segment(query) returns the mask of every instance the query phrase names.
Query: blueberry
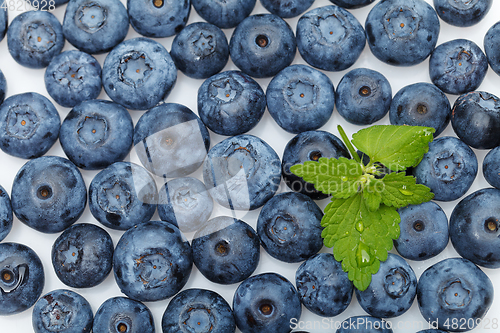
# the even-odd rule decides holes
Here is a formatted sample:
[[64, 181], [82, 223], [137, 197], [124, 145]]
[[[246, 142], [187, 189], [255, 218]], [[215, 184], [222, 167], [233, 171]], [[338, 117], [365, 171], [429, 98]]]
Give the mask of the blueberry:
[[0, 148], [6, 153], [20, 158], [29, 159], [39, 157], [45, 154], [53, 145], [57, 139], [59, 134], [61, 123], [59, 113], [50, 100], [40, 94], [34, 93], [24, 93], [11, 96], [4, 101], [0, 107]]
[[116, 46], [106, 57], [103, 67], [102, 78], [103, 86], [108, 96], [114, 101], [130, 109], [134, 109], [145, 110], [153, 107], [166, 98], [172, 89], [177, 79], [177, 70], [173, 61], [167, 50], [159, 43], [151, 39], [141, 37], [127, 40]]
[[252, 227], [243, 221], [225, 216], [219, 216], [208, 221], [195, 235], [192, 241], [193, 257], [194, 263], [202, 274], [209, 280], [213, 282], [226, 285], [241, 282], [250, 276], [255, 270], [259, 262], [260, 252], [260, 242], [257, 234]]
[[380, 60], [388, 64], [398, 66], [411, 66], [420, 63], [426, 59], [434, 49], [438, 39], [440, 28], [439, 18], [433, 8], [426, 2], [422, 0], [395, 0], [393, 1], [380, 1], [372, 8], [368, 15], [365, 23], [365, 27], [368, 44], [373, 54]]
[[69, 2], [66, 8], [62, 27], [64, 35], [69, 42], [76, 48], [82, 51], [92, 54], [104, 53], [109, 51], [125, 39], [129, 28], [129, 19], [127, 10], [120, 0], [95, 0], [91, 1], [83, 0], [75, 0]]
[[55, 241], [52, 247], [51, 256], [52, 264], [58, 278], [66, 285], [75, 288], [89, 288], [97, 285], [104, 281], [111, 271], [112, 267], [113, 249], [114, 249], [111, 237], [105, 230], [96, 225], [85, 223], [79, 223], [67, 228]]
[[470, 147], [457, 138], [453, 137], [439, 137], [429, 144], [429, 151], [424, 156], [422, 160], [413, 170], [413, 174], [416, 178], [418, 183], [429, 187], [434, 194], [434, 199], [440, 201], [451, 201], [459, 198], [466, 193], [472, 184], [477, 174], [478, 164], [476, 156]]
[[12, 227], [13, 219], [13, 215], [11, 203], [10, 199], [8, 194], [2, 186], [0, 186], [0, 242], [5, 239], [5, 238], [10, 232]]
[[7, 90], [7, 82], [5, 77], [2, 71], [0, 69], [0, 104], [4, 102], [5, 97]]
[[419, 205], [411, 205], [399, 209], [398, 212], [401, 218], [400, 227], [400, 234], [398, 239], [394, 241], [395, 248], [400, 255], [405, 258], [410, 260], [421, 261], [434, 257], [443, 251], [447, 246], [449, 237], [448, 224], [448, 219], [445, 213], [439, 205], [434, 202], [426, 202]]
[[477, 89], [482, 82], [486, 74], [488, 67], [488, 60], [482, 50], [472, 41], [464, 39], [456, 39], [443, 43], [436, 47], [429, 60], [429, 72], [431, 80], [436, 86], [446, 93], [459, 95]]
[[500, 267], [500, 241], [499, 237], [500, 199], [500, 190], [492, 188], [486, 188], [474, 192], [461, 200], [455, 207], [450, 217], [450, 236], [453, 246], [460, 256], [470, 260], [477, 265], [489, 268], [496, 268]]
[[338, 85], [335, 95], [335, 101], [337, 110], [342, 117], [349, 122], [358, 125], [369, 125], [383, 118], [387, 113], [391, 104], [392, 98], [392, 90], [389, 81], [379, 72], [366, 68], [358, 68], [350, 71], [344, 75]]
[[186, 176], [198, 169], [203, 162], [210, 147], [210, 138], [208, 130], [196, 114], [184, 105], [172, 103], [163, 103], [149, 110], [141, 116], [136, 125], [134, 133], [134, 144], [136, 152], [143, 166], [155, 175], [169, 178]]
[[74, 50], [63, 52], [54, 58], [46, 69], [44, 78], [47, 91], [52, 98], [59, 104], [65, 107], [73, 107], [85, 100], [95, 99], [99, 96], [102, 87], [101, 78], [101, 67], [98, 61], [92, 56], [84, 52]]
[[11, 197], [13, 211], [19, 220], [35, 230], [46, 233], [59, 233], [77, 221], [84, 211], [87, 200], [87, 193], [85, 183], [79, 170], [74, 164], [64, 158], [53, 156], [44, 156], [29, 161], [18, 171], [13, 183]]
[[437, 137], [446, 127], [450, 121], [451, 113], [451, 105], [446, 95], [438, 88], [432, 84], [422, 82], [408, 85], [400, 89], [393, 98], [389, 112], [390, 124], [397, 125], [421, 126], [432, 127], [436, 130], [433, 136]]
[[468, 27], [476, 24], [484, 18], [489, 11], [492, 5], [492, 0], [461, 1], [439, 0], [434, 0], [434, 6], [437, 13], [442, 20], [454, 26], [463, 27]]
[[211, 148], [203, 165], [203, 176], [205, 184], [214, 200], [224, 207], [237, 210], [252, 210], [262, 206], [277, 192], [281, 178], [280, 169], [280, 161], [278, 156], [271, 146], [261, 139], [252, 135], [243, 134], [225, 139]]
[[24, 311], [33, 306], [41, 294], [45, 283], [44, 271], [42, 263], [37, 254], [30, 248], [22, 244], [14, 243], [0, 243], [0, 316], [16, 314]]
[[338, 6], [349, 9], [355, 9], [363, 7], [368, 5], [375, 1], [376, 0], [330, 0], [330, 1]]
[[209, 78], [203, 82], [198, 91], [198, 97], [197, 101], [198, 109], [198, 114], [205, 125], [214, 132], [221, 135], [232, 136], [242, 134], [248, 132], [258, 124], [264, 114], [266, 106], [265, 93], [259, 84], [248, 75], [239, 71], [225, 71]]
[[393, 333], [392, 327], [391, 323], [375, 317], [369, 316], [356, 316], [348, 318], [339, 324], [340, 327], [336, 330], [336, 333]]
[[304, 194], [315, 200], [324, 199], [329, 195], [316, 190], [312, 183], [305, 182], [302, 178], [295, 175], [290, 171], [290, 167], [296, 164], [302, 164], [306, 161], [318, 161], [320, 157], [333, 158], [343, 157], [350, 158], [350, 155], [342, 141], [331, 133], [324, 131], [307, 131], [299, 134], [292, 138], [287, 144], [284, 150], [283, 159], [281, 166], [281, 170], [283, 178], [287, 186], [293, 191]]
[[8, 25], [8, 10], [7, 6], [4, 6], [4, 8], [1, 8], [0, 11], [0, 41], [3, 40], [4, 37], [7, 31]]
[[455, 102], [452, 111], [451, 122], [453, 129], [459, 138], [471, 147], [479, 149], [490, 149], [500, 145], [500, 102], [498, 97], [487, 92], [481, 91], [469, 92], [458, 97]]
[[127, 7], [130, 23], [134, 30], [140, 34], [147, 37], [167, 37], [172, 36], [180, 32], [187, 23], [191, 9], [191, 0], [176, 1], [160, 0], [127, 0]]
[[291, 64], [295, 56], [297, 44], [294, 34], [288, 23], [278, 16], [273, 14], [257, 14], [244, 19], [236, 28], [231, 37], [229, 47], [231, 58], [236, 66], [245, 73], [253, 77], [260, 78], [272, 77], [286, 67]]
[[[493, 301], [493, 286], [488, 276], [469, 260], [461, 258], [447, 258], [427, 268], [420, 277], [417, 288], [417, 297], [419, 309], [424, 319], [431, 323], [437, 323], [438, 328], [447, 331], [467, 331], [473, 329], [485, 315]], [[467, 325], [461, 325], [464, 321]]]
[[189, 177], [182, 177], [167, 181], [159, 191], [158, 206], [158, 213], [161, 220], [172, 223], [176, 226], [183, 232], [192, 232], [198, 230], [209, 218], [213, 209], [213, 200], [207, 190], [204, 183], [195, 178]]
[[223, 1], [203, 0], [191, 0], [192, 4], [196, 11], [204, 20], [221, 28], [234, 28], [242, 21], [249, 16], [256, 4], [256, 0], [227, 0]]
[[484, 50], [490, 66], [493, 71], [499, 75], [500, 75], [500, 22], [495, 23], [487, 32], [484, 38]]
[[67, 333], [75, 333], [90, 332], [92, 328], [93, 318], [93, 314], [90, 303], [84, 297], [77, 293], [70, 290], [58, 289], [50, 292], [41, 297], [35, 304], [32, 314], [32, 318], [33, 328], [35, 333], [50, 333], [54, 332]]
[[347, 308], [351, 301], [354, 287], [351, 281], [349, 281], [347, 273], [342, 270], [341, 263], [335, 260], [333, 254], [329, 253], [318, 253], [305, 261], [300, 265], [296, 272], [295, 279], [297, 288], [301, 301], [308, 310], [320, 316], [327, 317], [337, 316]]
[[294, 320], [299, 320], [301, 315], [301, 303], [297, 292], [294, 286], [284, 277], [276, 273], [262, 273], [251, 277], [245, 280], [239, 285], [234, 294], [233, 301], [233, 311], [237, 327], [244, 333], [281, 333], [290, 332], [290, 323]]
[[269, 255], [279, 260], [287, 262], [299, 262], [308, 259], [319, 251], [323, 246], [321, 221], [323, 214], [318, 205], [310, 198], [304, 194], [293, 192], [286, 192], [275, 196], [268, 201], [262, 208], [257, 221], [257, 231], [263, 247]]
[[335, 96], [334, 87], [330, 79], [320, 71], [305, 65], [291, 65], [282, 70], [272, 79], [267, 88], [266, 93], [266, 98], [268, 110], [271, 115], [280, 127], [289, 132], [294, 134], [317, 129], [326, 124], [332, 115], [335, 103]]
[[155, 332], [153, 315], [147, 306], [138, 301], [123, 297], [112, 297], [101, 304], [94, 317], [92, 332], [95, 333], [153, 333]]
[[113, 259], [113, 266], [116, 283], [122, 292], [131, 298], [140, 301], [155, 301], [165, 299], [174, 295], [182, 289], [189, 279], [193, 263], [191, 246], [179, 229], [170, 223], [159, 221], [149, 221], [135, 226], [124, 233], [116, 246]]
[[416, 295], [417, 281], [416, 275], [410, 265], [401, 257], [395, 254], [389, 253], [387, 259], [380, 263], [380, 267], [377, 273], [372, 275], [372, 279], [368, 288], [363, 291], [355, 290], [357, 300], [363, 309], [369, 314], [375, 317], [384, 318], [390, 318], [399, 316], [408, 311], [411, 306]]
[[484, 177], [487, 182], [492, 186], [500, 189], [500, 147], [495, 147], [488, 152], [484, 158], [482, 168]]
[[100, 172], [94, 177], [89, 187], [89, 207], [92, 214], [98, 221], [107, 227], [118, 230], [127, 230], [137, 224], [149, 221], [152, 217], [156, 209], [157, 195], [157, 188], [153, 177], [142, 167], [133, 163], [127, 162], [116, 162]]
[[295, 17], [301, 14], [309, 8], [314, 2], [314, 0], [260, 0], [261, 4], [270, 12], [282, 18], [290, 18]]
[[7, 32], [7, 40], [9, 52], [16, 62], [23, 66], [31, 68], [44, 68], [48, 66], [52, 59], [60, 53], [64, 45], [65, 41], [61, 24], [53, 14], [47, 11], [27, 11], [16, 16], [11, 22]]
[[346, 10], [340, 7], [331, 5], [317, 8], [310, 11], [301, 16], [297, 24], [297, 44], [299, 52], [306, 62], [312, 66], [329, 71], [342, 71], [352, 66], [359, 57], [365, 46], [365, 33], [363, 28], [357, 19], [350, 13]]
[[171, 299], [162, 317], [162, 333], [184, 333], [199, 332], [222, 333], [234, 333], [236, 329], [235, 320], [230, 306], [224, 298], [217, 293], [206, 289], [186, 289], [179, 293]]
[[229, 47], [227, 39], [223, 31], [216, 26], [205, 22], [197, 22], [189, 25], [178, 34], [173, 40], [170, 54], [177, 68], [186, 75], [192, 78], [199, 79], [205, 79], [220, 72], [225, 66], [229, 58]]
[[60, 142], [66, 156], [77, 166], [83, 169], [90, 170], [103, 169], [116, 162], [121, 161], [127, 156], [132, 147], [134, 131], [134, 127], [131, 116], [125, 108], [118, 104], [110, 101], [102, 100], [89, 100], [81, 103], [75, 107], [70, 111], [61, 125], [60, 134]]

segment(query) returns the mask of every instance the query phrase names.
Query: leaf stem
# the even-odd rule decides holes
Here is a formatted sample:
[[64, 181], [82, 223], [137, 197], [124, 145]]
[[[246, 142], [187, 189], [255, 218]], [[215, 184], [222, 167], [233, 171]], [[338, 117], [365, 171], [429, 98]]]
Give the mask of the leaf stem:
[[358, 163], [361, 163], [361, 160], [359, 156], [355, 150], [352, 144], [348, 138], [345, 132], [341, 126], [342, 125], [338, 125], [337, 128], [341, 136], [341, 137], [352, 156]]

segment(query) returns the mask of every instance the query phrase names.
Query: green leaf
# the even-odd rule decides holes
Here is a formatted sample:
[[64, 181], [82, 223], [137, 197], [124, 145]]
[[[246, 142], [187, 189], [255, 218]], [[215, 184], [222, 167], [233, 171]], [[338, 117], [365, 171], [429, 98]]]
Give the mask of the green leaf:
[[434, 195], [427, 186], [416, 184], [416, 179], [412, 176], [407, 176], [402, 172], [398, 173], [390, 173], [384, 176], [380, 181], [384, 185], [379, 187], [384, 189], [381, 192], [382, 202], [386, 205], [398, 208], [411, 204], [415, 205], [432, 200]]
[[362, 194], [359, 194], [345, 199], [333, 198], [326, 208], [321, 224], [325, 228], [322, 233], [325, 245], [333, 248], [333, 253], [336, 260], [341, 261], [344, 271], [348, 272], [348, 277], [359, 290], [365, 290], [371, 282], [371, 275], [377, 273], [381, 261], [387, 260], [387, 251], [392, 248], [392, 240], [399, 238], [399, 215], [395, 209], [382, 204], [377, 211], [369, 211]]
[[369, 156], [371, 163], [378, 162], [395, 171], [401, 171], [418, 164], [421, 160], [423, 156], [429, 149], [428, 145], [433, 139], [434, 128], [429, 127], [413, 126], [376, 125], [359, 131], [353, 135], [352, 143], [361, 151]]
[[320, 158], [318, 162], [312, 161], [307, 161], [302, 164], [295, 165], [290, 168], [291, 172], [296, 175], [303, 178], [307, 182], [314, 184], [315, 189], [324, 193], [331, 194], [336, 198], [347, 198], [357, 193], [360, 185], [359, 181], [363, 173], [363, 166], [354, 160], [348, 159], [343, 156], [338, 159], [332, 158]]

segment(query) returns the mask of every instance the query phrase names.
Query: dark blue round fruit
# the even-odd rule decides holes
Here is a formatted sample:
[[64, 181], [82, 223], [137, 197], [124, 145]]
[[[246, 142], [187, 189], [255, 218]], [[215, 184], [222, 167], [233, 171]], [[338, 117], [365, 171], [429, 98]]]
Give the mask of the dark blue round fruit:
[[492, 186], [500, 189], [500, 147], [495, 147], [488, 152], [484, 158], [482, 168], [484, 177], [487, 182]]
[[63, 150], [66, 155], [74, 164], [80, 168], [88, 170], [103, 169], [116, 162], [122, 161], [128, 154], [132, 148], [134, 129], [132, 119], [127, 109], [116, 103], [104, 100], [89, 100], [81, 103], [72, 109], [66, 117], [61, 126], [59, 138]]
[[493, 71], [499, 75], [500, 75], [500, 22], [497, 22], [488, 30], [484, 38], [484, 50], [490, 66]]
[[223, 29], [236, 27], [243, 20], [250, 15], [256, 4], [256, 0], [227, 0], [223, 1], [203, 0], [191, 0], [192, 4], [197, 13], [206, 21]]
[[317, 129], [326, 124], [333, 112], [335, 104], [335, 95], [333, 83], [327, 76], [318, 70], [305, 65], [291, 65], [282, 70], [272, 79], [267, 88], [266, 93], [266, 99], [268, 110], [271, 115], [278, 125], [286, 131], [294, 134]]
[[302, 164], [307, 161], [318, 161], [320, 157], [331, 158], [337, 158], [341, 157], [350, 158], [350, 155], [342, 141], [331, 133], [324, 131], [307, 131], [297, 135], [288, 142], [284, 150], [281, 167], [282, 176], [288, 187], [293, 191], [304, 194], [315, 200], [328, 198], [328, 194], [325, 194], [315, 189], [313, 184], [306, 181], [290, 172], [290, 167], [297, 164]]
[[348, 278], [348, 274], [342, 270], [341, 263], [335, 260], [333, 254], [329, 253], [318, 253], [302, 263], [296, 271], [295, 280], [297, 288], [302, 304], [310, 311], [320, 316], [327, 317], [331, 317], [336, 316], [343, 312], [350, 304], [352, 297], [354, 288], [352, 283]]
[[389, 112], [390, 124], [397, 125], [422, 126], [435, 128], [434, 137], [437, 137], [446, 127], [450, 121], [451, 113], [451, 105], [446, 95], [438, 88], [433, 84], [421, 82], [409, 85], [400, 89], [393, 98]]
[[57, 110], [49, 99], [37, 93], [31, 92], [11, 96], [4, 101], [0, 107], [0, 148], [6, 153], [21, 158], [30, 159], [42, 156], [52, 147], [58, 138], [61, 124], [60, 116]]
[[4, 38], [7, 31], [8, 25], [8, 7], [6, 6], [0, 10], [0, 42]]
[[459, 1], [454, 0], [434, 0], [434, 6], [437, 13], [442, 20], [454, 26], [463, 27], [468, 27], [479, 23], [488, 13], [492, 5], [492, 0]]
[[236, 66], [243, 72], [253, 77], [260, 78], [272, 77], [286, 67], [291, 64], [295, 56], [297, 44], [294, 33], [288, 23], [278, 16], [271, 14], [257, 14], [244, 19], [236, 28], [231, 37], [229, 47], [231, 58]]
[[225, 216], [219, 216], [208, 221], [201, 229], [196, 232], [192, 241], [193, 257], [194, 263], [202, 274], [209, 280], [215, 283], [224, 284], [231, 284], [241, 282], [250, 276], [256, 270], [260, 257], [260, 243], [258, 235], [252, 227], [243, 221]]
[[290, 323], [294, 320], [299, 321], [301, 314], [301, 303], [297, 292], [293, 284], [284, 277], [276, 273], [262, 273], [264, 274], [255, 275], [245, 280], [239, 285], [234, 294], [233, 301], [233, 311], [237, 327], [244, 333], [285, 333], [290, 332]]
[[349, 9], [355, 9], [363, 7], [368, 5], [375, 1], [376, 0], [331, 0], [329, 1], [341, 7]]
[[77, 293], [70, 290], [58, 289], [50, 292], [41, 297], [35, 304], [32, 314], [33, 329], [35, 333], [51, 333], [55, 332], [64, 333], [75, 333], [90, 332], [92, 328], [93, 318], [93, 314], [90, 303], [84, 297]]
[[76, 48], [90, 54], [98, 54], [108, 52], [125, 39], [129, 28], [129, 19], [127, 11], [122, 2], [118, 0], [94, 0], [90, 2], [86, 0], [75, 0], [68, 3], [65, 13], [62, 28], [66, 39]]
[[162, 333], [184, 333], [199, 332], [222, 333], [234, 333], [236, 329], [235, 320], [232, 313], [231, 307], [223, 297], [217, 293], [206, 289], [187, 289], [182, 291], [172, 298], [165, 311], [162, 318]]
[[396, 0], [392, 1], [380, 1], [370, 11], [366, 19], [365, 25], [366, 35], [370, 49], [375, 57], [388, 64], [398, 66], [410, 66], [418, 64], [424, 61], [433, 51], [437, 42], [440, 30], [439, 18], [433, 8], [426, 2], [422, 0]]
[[287, 262], [300, 262], [305, 260], [316, 254], [323, 246], [321, 221], [323, 214], [318, 205], [310, 198], [304, 194], [293, 192], [286, 192], [275, 196], [268, 201], [262, 208], [257, 223], [257, 231], [263, 247], [269, 255], [279, 260]]
[[482, 149], [490, 149], [500, 145], [500, 101], [498, 97], [487, 92], [481, 91], [475, 91], [459, 96], [456, 100], [453, 107], [451, 119], [451, 123], [454, 131], [461, 140], [473, 148]]
[[429, 187], [434, 194], [434, 199], [440, 201], [451, 201], [459, 198], [466, 193], [472, 184], [477, 174], [478, 168], [478, 164], [476, 156], [473, 150], [462, 141], [455, 137], [439, 137], [429, 144], [429, 151], [424, 155], [422, 160], [417, 166], [413, 168], [413, 174], [416, 178], [418, 183]]
[[462, 199], [455, 207], [450, 217], [450, 236], [453, 246], [459, 255], [467, 259], [480, 266], [491, 268], [496, 268], [500, 267], [500, 225], [499, 221], [500, 217], [500, 190], [492, 188], [486, 188], [475, 192]]
[[131, 25], [134, 30], [140, 34], [147, 37], [168, 37], [179, 33], [186, 26], [191, 10], [191, 0], [174, 1], [162, 0], [127, 0], [127, 9]]
[[477, 89], [484, 79], [488, 68], [488, 61], [485, 55], [478, 45], [471, 41], [466, 39], [456, 39], [443, 43], [436, 47], [429, 60], [429, 72], [432, 83], [434, 84], [445, 93], [460, 95]]
[[337, 110], [341, 116], [349, 122], [358, 125], [369, 125], [383, 118], [387, 113], [391, 104], [392, 98], [392, 90], [389, 81], [379, 72], [366, 68], [358, 68], [350, 71], [343, 76], [337, 87], [335, 95], [335, 101]]
[[203, 162], [210, 147], [210, 138], [208, 130], [196, 114], [184, 105], [172, 103], [163, 103], [149, 110], [141, 116], [136, 125], [134, 133], [134, 144], [136, 152], [143, 166], [149, 171], [158, 176], [170, 178], [187, 176], [199, 168]]
[[95, 314], [92, 330], [93, 333], [155, 333], [155, 328], [153, 315], [147, 306], [138, 301], [123, 297], [113, 297], [103, 302]]
[[8, 194], [2, 186], [0, 186], [0, 242], [5, 239], [5, 238], [10, 232], [12, 227], [13, 221], [13, 215], [11, 203], [10, 199]]
[[13, 183], [11, 196], [12, 208], [17, 218], [28, 226], [38, 231], [46, 233], [59, 233], [77, 221], [84, 211], [87, 201], [87, 192], [85, 183], [79, 170], [73, 163], [66, 159], [54, 156], [45, 156], [28, 161], [18, 172]]
[[215, 25], [204, 22], [197, 22], [189, 25], [182, 30], [173, 40], [170, 54], [177, 68], [186, 75], [192, 78], [199, 79], [205, 79], [220, 72], [225, 66], [229, 58], [229, 47], [227, 39], [223, 31]]
[[52, 264], [58, 278], [66, 285], [75, 288], [88, 288], [93, 287], [101, 283], [111, 273], [114, 246], [110, 235], [103, 229], [95, 225], [86, 223], [79, 223], [67, 228], [55, 241], [52, 247], [51, 256]]
[[198, 91], [198, 97], [197, 101], [198, 109], [198, 113], [202, 121], [209, 129], [218, 134], [228, 136], [232, 136], [246, 133], [255, 127], [264, 115], [266, 104], [265, 93], [259, 84], [247, 74], [239, 71], [225, 71], [209, 78], [203, 82]]
[[103, 65], [102, 76], [102, 81], [104, 89], [109, 97], [114, 101], [129, 109], [140, 110], [144, 110], [152, 108], [167, 97], [175, 84], [177, 77], [177, 70], [173, 61], [167, 50], [160, 43], [148, 38], [140, 37], [127, 40], [119, 44], [107, 55]]
[[118, 230], [127, 230], [137, 224], [149, 221], [152, 217], [156, 209], [158, 196], [156, 184], [152, 176], [142, 167], [133, 163], [127, 162], [117, 162], [98, 173], [93, 179], [89, 187], [89, 207], [92, 214], [98, 221], [107, 227]]
[[457, 332], [469, 331], [481, 323], [493, 301], [493, 286], [488, 276], [469, 260], [461, 258], [447, 258], [427, 268], [419, 278], [417, 289], [417, 296], [419, 309], [424, 319], [431, 323], [437, 323], [437, 328], [448, 331]]
[[301, 14], [309, 8], [314, 2], [314, 0], [260, 0], [261, 4], [270, 12], [274, 14], [283, 18], [290, 18], [295, 17]]
[[52, 59], [60, 53], [63, 48], [65, 42], [65, 38], [61, 24], [53, 14], [47, 11], [42, 11], [30, 10], [22, 13], [16, 16], [10, 24], [7, 33], [8, 50], [15, 61], [21, 65], [30, 68], [44, 68], [48, 66]]
[[161, 220], [171, 223], [178, 227], [183, 232], [194, 232], [204, 225], [210, 217], [213, 209], [213, 201], [204, 183], [197, 179], [192, 177], [182, 177], [169, 180], [162, 187], [159, 192], [158, 203], [158, 214]]
[[4, 101], [7, 90], [7, 82], [5, 77], [2, 71], [0, 69], [0, 105]]
[[357, 289], [355, 291], [357, 300], [363, 309], [369, 314], [375, 317], [382, 318], [390, 318], [399, 316], [408, 311], [411, 306], [416, 295], [417, 283], [417, 278], [411, 266], [401, 257], [395, 254], [389, 253], [387, 259], [380, 263], [380, 267], [377, 273], [372, 275], [370, 284], [367, 289], [361, 291]]
[[113, 268], [116, 283], [122, 292], [130, 298], [140, 301], [155, 301], [165, 299], [174, 295], [182, 289], [189, 279], [193, 263], [191, 246], [179, 229], [170, 223], [161, 221], [149, 221], [135, 226], [124, 233], [117, 244], [113, 258]]
[[448, 219], [445, 213], [439, 205], [434, 202], [426, 202], [419, 205], [411, 205], [399, 209], [398, 212], [401, 218], [400, 227], [400, 234], [398, 239], [393, 241], [395, 248], [400, 255], [405, 258], [410, 260], [421, 261], [434, 257], [440, 253], [446, 248], [449, 238], [448, 223]]
[[73, 107], [85, 100], [90, 100], [98, 97], [102, 89], [101, 74], [102, 71], [99, 62], [92, 56], [84, 52], [75, 50], [63, 52], [54, 58], [46, 69], [44, 79], [46, 88], [49, 95], [60, 105], [66, 107]]
[[14, 243], [0, 243], [0, 316], [16, 314], [24, 311], [33, 306], [40, 296], [43, 290], [45, 282], [44, 269], [41, 261], [37, 254], [30, 248], [22, 244]]
[[224, 207], [237, 210], [251, 210], [261, 207], [277, 192], [281, 178], [279, 157], [270, 145], [261, 139], [252, 135], [244, 134], [225, 139], [211, 148], [204, 163], [203, 170], [203, 176], [205, 184], [214, 200]]
[[365, 33], [363, 27], [355, 17], [346, 10], [340, 7], [331, 5], [317, 8], [310, 11], [301, 16], [297, 24], [297, 46], [301, 55], [308, 64], [317, 68], [329, 71], [342, 71], [352, 66], [359, 57], [365, 46], [366, 42]]

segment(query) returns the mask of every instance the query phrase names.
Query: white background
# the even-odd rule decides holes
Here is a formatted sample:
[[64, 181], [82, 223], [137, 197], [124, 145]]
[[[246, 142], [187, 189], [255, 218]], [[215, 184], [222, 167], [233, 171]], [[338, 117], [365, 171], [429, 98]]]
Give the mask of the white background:
[[[44, 95], [53, 101], [47, 93], [43, 81], [44, 69], [35, 70], [22, 67], [13, 60], [8, 51], [6, 37], [0, 44], [0, 68], [6, 77], [8, 85], [7, 97], [24, 92], [37, 92]], [[12, 231], [4, 241], [24, 243], [34, 249], [41, 258], [44, 265], [46, 280], [43, 294], [55, 289], [68, 288], [58, 280], [53, 271], [50, 258], [52, 244], [59, 234], [42, 234], [26, 226], [15, 219]], [[387, 65], [375, 59], [367, 44], [362, 54], [352, 68], [365, 67], [377, 70], [387, 77], [391, 84], [393, 95], [404, 86], [419, 82], [430, 82], [428, 71], [428, 60], [416, 66], [399, 68]], [[441, 28], [438, 45], [449, 40], [460, 38], [465, 38], [475, 41], [482, 49], [484, 35], [490, 27], [500, 19], [500, 1], [493, 1], [493, 5], [488, 15], [478, 24], [469, 28], [459, 28], [451, 26], [440, 20]], [[279, 128], [266, 111], [262, 121], [249, 133], [262, 138], [272, 146], [281, 158], [286, 143], [294, 136]], [[190, 79], [178, 71], [178, 79], [175, 87], [166, 101], [180, 103], [197, 112], [197, 91], [203, 80]], [[72, 289], [85, 297], [90, 303], [95, 314], [100, 304], [109, 298], [123, 295], [118, 288], [112, 272], [103, 283], [91, 289]], [[400, 317], [391, 319], [395, 333], [412, 333], [429, 326], [420, 315], [416, 300], [409, 311]], [[283, 263], [272, 258], [262, 249], [260, 262], [255, 273], [278, 272], [294, 283], [295, 272], [299, 265]], [[0, 184], [10, 193], [13, 180], [18, 170], [26, 161], [6, 154], [0, 151]], [[234, 291], [238, 285], [223, 286], [211, 283], [194, 268], [185, 288], [207, 288], [217, 291], [231, 304]], [[31, 319], [31, 309], [20, 314], [0, 318], [0, 332], [32, 332]], [[450, 243], [443, 253], [436, 257], [423, 262], [409, 261], [418, 277], [429, 266], [445, 258], [458, 256]], [[328, 123], [320, 129], [327, 130], [338, 136], [336, 126], [341, 123], [349, 136], [361, 128], [347, 123], [335, 111]], [[303, 307], [302, 324], [317, 324], [317, 328], [308, 330], [312, 332], [334, 332], [333, 326], [322, 323], [322, 318], [314, 315]], [[500, 96], [500, 77], [489, 69], [485, 79], [479, 89]], [[161, 332], [161, 318], [169, 300], [146, 303], [153, 313], [157, 332]], [[482, 174], [482, 162], [487, 150], [475, 150], [480, 167], [476, 180], [467, 194], [485, 187], [489, 187]], [[331, 319], [340, 322], [350, 316], [365, 314], [353, 296], [352, 302], [345, 312]], [[255, 228], [259, 210], [246, 213], [238, 213], [238, 217], [244, 220]], [[491, 321], [500, 317], [500, 300], [498, 297], [485, 317]], [[351, 11], [363, 25], [372, 5]], [[500, 291], [500, 271], [491, 269], [484, 269], [496, 287]], [[340, 72], [326, 72], [336, 87], [347, 70]], [[87, 208], [79, 221], [98, 224]], [[440, 204], [449, 217], [454, 206], [459, 200]], [[98, 171], [82, 171], [87, 187]], [[58, 140], [47, 155], [64, 155]], [[212, 217], [231, 214], [216, 204]], [[123, 232], [106, 228], [112, 237], [115, 245]], [[188, 23], [203, 21], [193, 8]], [[173, 37], [156, 39], [170, 50]], [[52, 12], [62, 22], [65, 9], [65, 5]], [[330, 5], [329, 0], [316, 0], [311, 8]], [[252, 14], [267, 12], [258, 0]], [[54, 103], [59, 111], [62, 120], [70, 110]], [[211, 133], [211, 146], [221, 141], [224, 137]], [[130, 111], [135, 124], [144, 111]], [[479, 328], [473, 332], [500, 331], [499, 327], [495, 330], [490, 323], [489, 329]], [[140, 37], [131, 27], [126, 39]], [[298, 51], [293, 63], [298, 64], [305, 64]], [[271, 79], [259, 79], [258, 81], [264, 90]], [[286, 19], [294, 31], [298, 18]], [[441, 136], [454, 135], [450, 124]], [[17, 15], [21, 11], [9, 11], [9, 23]], [[23, 0], [12, 0], [16, 7], [25, 7]], [[128, 160], [139, 163], [136, 154], [132, 151]], [[224, 70], [237, 69], [230, 60]], [[106, 55], [95, 56], [102, 66]], [[377, 124], [389, 124], [388, 115]], [[329, 203], [327, 199], [317, 203], [323, 208]], [[230, 39], [233, 29], [225, 29], [226, 36]], [[67, 41], [63, 50], [75, 49]], [[447, 95], [453, 105], [457, 96]], [[99, 98], [108, 99], [103, 89]], [[202, 179], [199, 169], [193, 176]], [[282, 184], [280, 191], [287, 191], [287, 187]], [[329, 248], [323, 248], [322, 252], [330, 252]], [[156, 213], [153, 219], [159, 219]], [[193, 235], [187, 234], [189, 240]]]

